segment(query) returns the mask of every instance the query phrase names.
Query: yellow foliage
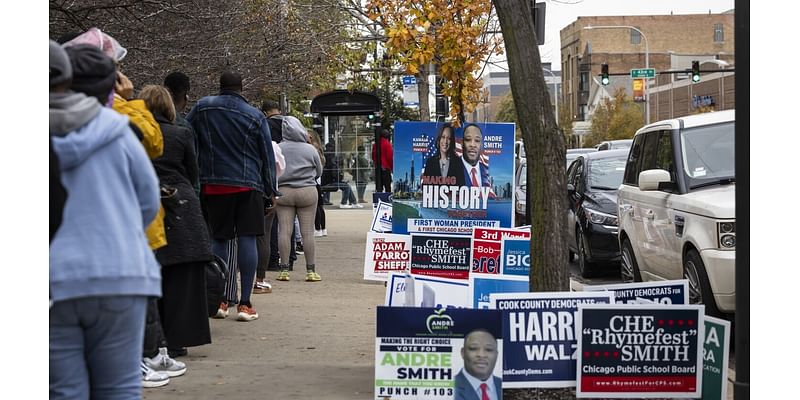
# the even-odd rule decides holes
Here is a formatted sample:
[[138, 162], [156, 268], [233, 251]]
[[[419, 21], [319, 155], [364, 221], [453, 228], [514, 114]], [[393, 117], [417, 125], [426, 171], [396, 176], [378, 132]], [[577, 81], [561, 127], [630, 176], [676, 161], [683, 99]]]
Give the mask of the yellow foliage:
[[368, 0], [369, 19], [381, 23], [384, 27], [387, 38], [387, 52], [405, 66], [408, 73], [418, 73], [420, 65], [427, 64], [436, 58], [440, 74], [445, 81], [443, 93], [450, 98], [450, 113], [456, 125], [461, 124], [458, 120], [462, 106], [467, 111], [473, 110], [480, 98], [481, 83], [474, 75], [481, 67], [481, 63], [493, 54], [503, 54], [500, 45], [501, 39], [497, 36], [487, 39], [486, 31], [492, 6], [491, 0], [429, 0], [421, 2], [417, 0]]

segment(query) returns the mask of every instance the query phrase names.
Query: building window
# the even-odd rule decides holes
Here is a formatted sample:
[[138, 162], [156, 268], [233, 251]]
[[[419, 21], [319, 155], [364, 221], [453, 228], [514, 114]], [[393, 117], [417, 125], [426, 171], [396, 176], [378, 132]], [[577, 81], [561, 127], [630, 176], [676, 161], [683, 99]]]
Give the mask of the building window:
[[714, 42], [723, 42], [724, 40], [724, 29], [723, 24], [719, 23], [714, 25]]
[[641, 35], [639, 31], [635, 29], [630, 29], [630, 43], [633, 44], [640, 44], [641, 42]]
[[589, 73], [587, 72], [581, 72], [580, 75], [579, 90], [582, 91], [589, 91], [590, 86], [589, 85]]

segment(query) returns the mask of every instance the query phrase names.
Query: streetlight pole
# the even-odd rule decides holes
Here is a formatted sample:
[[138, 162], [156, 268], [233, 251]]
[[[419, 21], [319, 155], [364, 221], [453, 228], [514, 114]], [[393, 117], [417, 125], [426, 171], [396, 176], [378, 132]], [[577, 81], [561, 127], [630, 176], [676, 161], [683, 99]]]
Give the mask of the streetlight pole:
[[555, 104], [555, 108], [556, 120], [557, 122], [559, 117], [558, 110], [558, 96], [559, 98], [558, 85], [557, 78], [554, 73], [550, 70], [543, 67], [543, 71], [549, 73], [552, 78], [553, 76], [555, 91], [554, 89]]
[[[645, 68], [649, 70], [649, 48], [648, 41], [646, 36], [641, 30], [637, 28], [632, 26], [616, 25], [611, 25], [607, 26], [589, 26], [581, 28], [586, 30], [597, 29], [631, 29], [636, 31], [644, 38], [645, 46]], [[645, 85], [644, 89], [645, 93], [646, 119], [646, 124], [650, 124], [649, 92], [648, 94], [648, 83], [649, 77], [644, 80]]]

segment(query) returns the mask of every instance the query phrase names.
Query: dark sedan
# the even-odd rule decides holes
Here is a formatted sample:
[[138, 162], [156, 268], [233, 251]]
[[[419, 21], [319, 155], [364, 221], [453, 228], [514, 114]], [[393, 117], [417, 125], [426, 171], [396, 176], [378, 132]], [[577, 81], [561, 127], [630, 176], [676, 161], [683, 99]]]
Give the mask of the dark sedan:
[[620, 253], [617, 237], [618, 226], [617, 211], [617, 192], [622, 182], [628, 153], [627, 150], [611, 150], [581, 154], [570, 166], [567, 172], [568, 221], [565, 232], [569, 248], [570, 260], [577, 253], [580, 272], [583, 277], [590, 277], [598, 264], [619, 262]]

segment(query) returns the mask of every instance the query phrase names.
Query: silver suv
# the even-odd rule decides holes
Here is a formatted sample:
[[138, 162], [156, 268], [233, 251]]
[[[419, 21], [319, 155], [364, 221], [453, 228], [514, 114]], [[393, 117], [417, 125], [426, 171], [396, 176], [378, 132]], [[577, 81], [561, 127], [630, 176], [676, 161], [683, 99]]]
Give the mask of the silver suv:
[[734, 134], [735, 116], [734, 109], [662, 121], [645, 126], [636, 133], [629, 153], [622, 184], [618, 193], [619, 238], [621, 253], [622, 275], [624, 280], [647, 281], [669, 279], [689, 279], [690, 302], [705, 304], [706, 314], [721, 316], [735, 311], [735, 291], [734, 274], [736, 237], [735, 208]]

